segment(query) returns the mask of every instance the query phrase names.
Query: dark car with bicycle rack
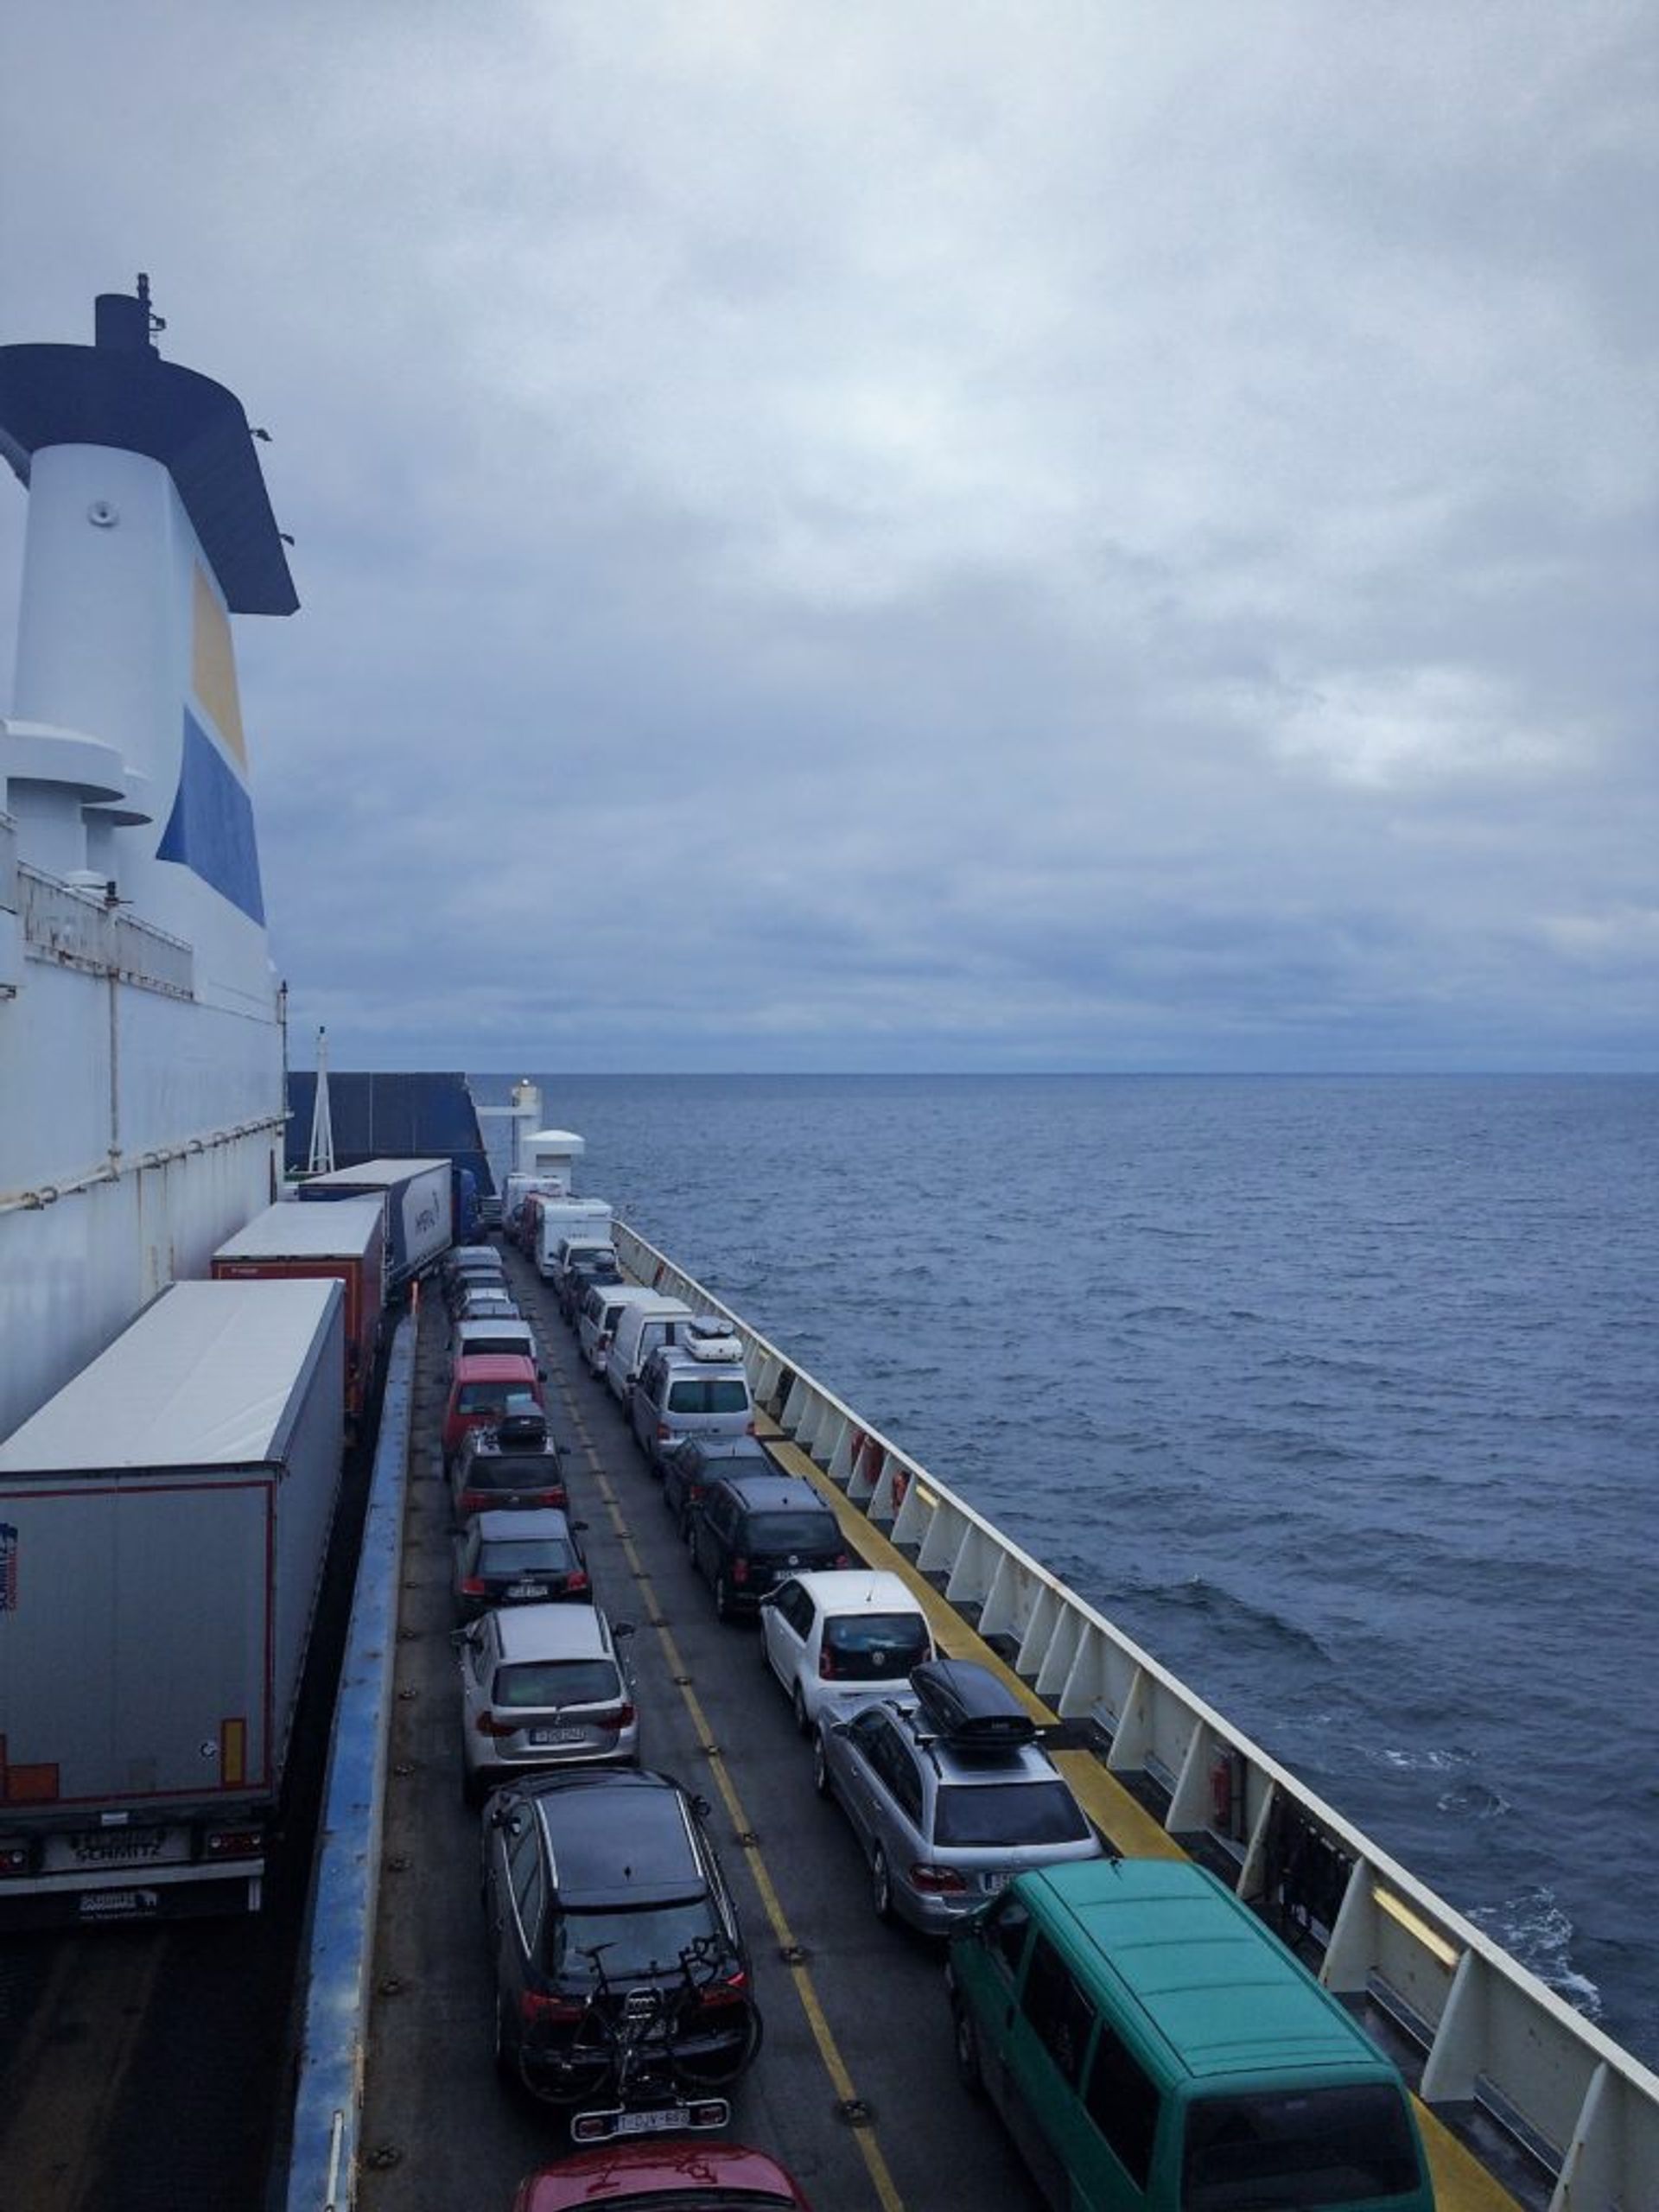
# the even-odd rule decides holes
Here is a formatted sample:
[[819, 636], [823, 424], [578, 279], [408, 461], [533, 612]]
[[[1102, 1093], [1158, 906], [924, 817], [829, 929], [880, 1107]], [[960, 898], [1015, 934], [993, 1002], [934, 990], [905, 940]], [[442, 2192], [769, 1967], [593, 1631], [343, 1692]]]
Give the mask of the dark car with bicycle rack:
[[669, 1776], [647, 1770], [583, 1770], [524, 1777], [490, 1796], [482, 1823], [482, 1896], [496, 1975], [495, 2049], [498, 2069], [537, 2097], [569, 2110], [573, 2142], [722, 2128], [731, 2117], [726, 2092], [754, 2060], [762, 2032], [735, 1906], [702, 1819], [709, 1807]]

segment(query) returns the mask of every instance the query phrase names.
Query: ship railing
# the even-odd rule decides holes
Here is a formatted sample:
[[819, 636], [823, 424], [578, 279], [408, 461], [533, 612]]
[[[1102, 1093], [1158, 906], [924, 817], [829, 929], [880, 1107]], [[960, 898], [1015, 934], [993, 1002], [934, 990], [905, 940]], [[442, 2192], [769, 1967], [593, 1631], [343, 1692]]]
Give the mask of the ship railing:
[[626, 1224], [614, 1232], [621, 1263], [635, 1276], [724, 1319], [742, 1341], [755, 1400], [1062, 1719], [1097, 1745], [1106, 1769], [1159, 1816], [1169, 1836], [1211, 1866], [1302, 1951], [1313, 1950], [1322, 1981], [1363, 2013], [1375, 2007], [1415, 2046], [1407, 2069], [1425, 2103], [1481, 2142], [1500, 2134], [1504, 2155], [1542, 2182], [1523, 2193], [1554, 2211], [1643, 2204], [1659, 2170], [1659, 2080], [1010, 1539]]
[[115, 899], [60, 880], [20, 861], [16, 870], [24, 944], [29, 955], [182, 999], [194, 995], [194, 950], [189, 944], [123, 909]]
[[19, 897], [16, 823], [12, 817], [0, 810], [0, 997], [14, 995], [21, 980], [22, 943], [18, 916]]

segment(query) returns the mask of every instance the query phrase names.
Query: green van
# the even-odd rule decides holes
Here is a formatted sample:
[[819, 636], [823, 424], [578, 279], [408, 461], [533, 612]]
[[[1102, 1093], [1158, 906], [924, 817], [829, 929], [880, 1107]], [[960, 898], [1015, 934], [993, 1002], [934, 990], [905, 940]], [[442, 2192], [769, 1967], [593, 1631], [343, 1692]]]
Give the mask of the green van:
[[997, 1900], [951, 1932], [947, 1970], [959, 2069], [967, 2086], [992, 2098], [1050, 2203], [1070, 2212], [1268, 2212], [1340, 2207], [1343, 2212], [1433, 2212], [1433, 2186], [1403, 2079], [1338, 2004], [1226, 1887], [1198, 1866], [1173, 1860], [1094, 1859], [1020, 1874]]

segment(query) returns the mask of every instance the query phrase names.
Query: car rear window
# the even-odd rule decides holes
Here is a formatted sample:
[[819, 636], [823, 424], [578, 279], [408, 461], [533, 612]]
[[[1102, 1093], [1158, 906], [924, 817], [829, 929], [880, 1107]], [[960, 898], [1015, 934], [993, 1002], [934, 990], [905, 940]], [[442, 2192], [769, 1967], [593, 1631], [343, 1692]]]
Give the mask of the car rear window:
[[530, 1540], [498, 1540], [483, 1541], [479, 1551], [479, 1573], [486, 1577], [512, 1576], [523, 1573], [567, 1571], [578, 1564], [573, 1546], [565, 1538], [551, 1537]]
[[743, 1534], [748, 1548], [753, 1552], [816, 1553], [838, 1554], [842, 1545], [838, 1525], [830, 1513], [815, 1510], [755, 1511], [747, 1516]]
[[918, 1615], [868, 1613], [829, 1619], [824, 1626], [823, 1645], [837, 1656], [837, 1675], [845, 1680], [885, 1679], [930, 1656], [930, 1639], [925, 1621]]
[[560, 1465], [555, 1453], [534, 1454], [479, 1454], [471, 1461], [467, 1478], [468, 1487], [512, 1490], [553, 1487], [560, 1484]]
[[597, 1980], [596, 1961], [611, 1981], [655, 1974], [677, 1974], [683, 1960], [698, 1946], [707, 1952], [711, 1945], [721, 1942], [721, 1929], [707, 1897], [662, 1906], [609, 1910], [568, 1910], [553, 1916], [554, 1971], [563, 1982]]
[[492, 1703], [500, 1708], [545, 1710], [571, 1706], [614, 1702], [620, 1694], [621, 1687], [614, 1663], [601, 1657], [543, 1662], [517, 1662], [497, 1669], [493, 1686]]
[[944, 1786], [938, 1794], [934, 1837], [937, 1843], [963, 1847], [1056, 1844], [1086, 1840], [1091, 1832], [1085, 1816], [1063, 1782]]
[[494, 1335], [469, 1336], [466, 1340], [466, 1356], [530, 1356], [531, 1339], [524, 1330], [513, 1332]]
[[505, 1415], [515, 1412], [531, 1413], [539, 1410], [534, 1392], [524, 1386], [493, 1382], [462, 1383], [457, 1396], [457, 1410], [464, 1414], [486, 1414]]
[[671, 1384], [667, 1402], [669, 1410], [686, 1414], [723, 1414], [747, 1412], [751, 1403], [747, 1384], [740, 1378], [697, 1377], [674, 1381]]
[[1402, 2098], [1387, 2084], [1376, 2083], [1281, 2093], [1206, 2097], [1196, 2101], [1189, 2109], [1181, 2198], [1182, 2212], [1233, 2212], [1233, 2208], [1266, 2204], [1310, 2209], [1406, 2195], [1420, 2187], [1413, 2142]]

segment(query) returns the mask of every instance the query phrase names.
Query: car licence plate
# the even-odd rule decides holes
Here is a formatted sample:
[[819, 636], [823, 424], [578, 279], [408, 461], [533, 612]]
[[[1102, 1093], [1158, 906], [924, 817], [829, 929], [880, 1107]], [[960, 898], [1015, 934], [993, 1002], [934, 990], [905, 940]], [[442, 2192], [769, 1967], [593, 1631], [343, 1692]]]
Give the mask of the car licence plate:
[[529, 1739], [532, 1745], [545, 1746], [581, 1744], [586, 1739], [587, 1731], [578, 1726], [532, 1728], [529, 1732]]
[[507, 1598], [515, 1599], [543, 1599], [548, 1595], [548, 1586], [543, 1583], [521, 1581], [509, 1586], [506, 1592]]

